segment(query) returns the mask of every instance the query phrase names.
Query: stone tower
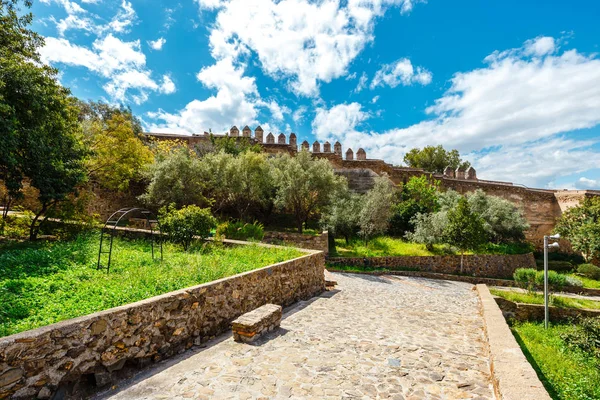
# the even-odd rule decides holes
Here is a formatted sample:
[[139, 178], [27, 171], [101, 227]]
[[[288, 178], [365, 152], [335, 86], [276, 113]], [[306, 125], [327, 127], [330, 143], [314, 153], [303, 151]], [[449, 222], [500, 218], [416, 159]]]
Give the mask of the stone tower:
[[263, 133], [264, 133], [263, 129], [259, 126], [255, 129], [255, 138], [259, 143], [263, 143]]

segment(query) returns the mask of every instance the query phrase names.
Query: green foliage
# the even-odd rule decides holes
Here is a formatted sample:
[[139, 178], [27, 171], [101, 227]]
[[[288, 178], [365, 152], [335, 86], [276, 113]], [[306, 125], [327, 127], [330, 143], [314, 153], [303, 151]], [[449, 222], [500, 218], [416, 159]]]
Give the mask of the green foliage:
[[[236, 156], [247, 152], [260, 153], [262, 149], [259, 144], [251, 142], [250, 138], [244, 137], [215, 137], [211, 132], [210, 136], [211, 146], [211, 150], [217, 153], [222, 152]], [[206, 149], [198, 149], [202, 152], [206, 152]]]
[[393, 256], [425, 256], [438, 255], [455, 254], [452, 250], [444, 246], [436, 245], [431, 249], [427, 249], [423, 244], [412, 243], [396, 238], [381, 236], [373, 238], [366, 244], [361, 239], [351, 239], [348, 244], [342, 239], [336, 239], [336, 253], [331, 255], [338, 257], [370, 257]]
[[483, 252], [487, 254], [508, 254], [508, 255], [532, 253], [535, 248], [533, 244], [528, 242], [510, 242], [508, 243], [489, 243], [484, 246]]
[[168, 234], [169, 240], [174, 243], [181, 244], [186, 251], [197, 236], [200, 240], [208, 237], [211, 230], [216, 227], [216, 219], [213, 217], [209, 208], [202, 209], [194, 205], [189, 205], [178, 210], [173, 207], [167, 208], [162, 208], [159, 213], [159, 218], [162, 232]]
[[458, 150], [454, 149], [450, 151], [445, 150], [440, 144], [439, 146], [427, 146], [422, 149], [416, 148], [411, 149], [404, 157], [404, 162], [410, 167], [417, 168], [421, 168], [429, 172], [443, 173], [444, 169], [449, 165], [453, 170], [459, 167], [467, 168], [470, 166], [470, 162], [461, 160]]
[[393, 208], [393, 214], [390, 221], [389, 233], [393, 236], [403, 236], [408, 232], [413, 232], [415, 228], [415, 222], [413, 219], [419, 214], [426, 214], [438, 211], [439, 207], [438, 199], [439, 181], [432, 181], [425, 176], [411, 178], [402, 188], [401, 195], [401, 201], [395, 204]]
[[149, 207], [156, 208], [163, 207], [173, 203], [179, 208], [188, 205], [196, 204], [205, 205], [209, 204], [203, 193], [206, 186], [203, 167], [198, 158], [185, 148], [177, 148], [156, 158], [153, 164], [148, 167], [144, 173], [149, 182], [145, 193], [138, 198]]
[[335, 237], [344, 237], [347, 245], [352, 237], [358, 230], [360, 214], [363, 207], [363, 200], [362, 196], [346, 191], [341, 191], [339, 195], [335, 197], [330, 205], [323, 213], [321, 219], [321, 225], [324, 230], [328, 230], [329, 233]]
[[224, 237], [228, 239], [241, 240], [253, 240], [260, 241], [264, 236], [264, 229], [263, 225], [257, 222], [247, 223], [240, 221], [234, 222], [226, 222], [219, 225], [216, 231], [216, 237]]
[[[548, 261], [548, 269], [551, 270], [563, 273], [571, 272], [574, 268], [572, 264], [568, 261]], [[542, 260], [538, 259], [536, 259], [536, 264], [537, 268], [543, 270], [544, 266], [543, 258]]]
[[457, 208], [447, 211], [447, 218], [448, 222], [444, 230], [444, 236], [449, 244], [457, 247], [463, 253], [468, 250], [474, 250], [482, 246], [487, 240], [482, 218], [472, 211], [468, 202], [465, 198], [461, 198], [458, 203]]
[[571, 276], [567, 275], [565, 276], [566, 282], [566, 286], [579, 287], [581, 288], [584, 287], [583, 282], [581, 279]]
[[556, 399], [585, 400], [600, 399], [600, 361], [597, 357], [593, 357], [588, 353], [569, 345], [561, 336], [572, 328], [570, 324], [559, 324], [553, 325], [548, 329], [544, 329], [543, 323], [536, 323], [529, 322], [516, 324], [512, 329], [525, 354], [537, 372], [546, 388], [552, 397]]
[[154, 296], [233, 275], [297, 257], [303, 254], [294, 249], [263, 248], [255, 245], [231, 247], [208, 244], [195, 251], [182, 252], [179, 246], [168, 243], [164, 244], [164, 259], [162, 263], [152, 260], [148, 240], [130, 240], [115, 238], [113, 257], [110, 274], [95, 268], [99, 243], [99, 233], [95, 231], [93, 235], [82, 235], [71, 241], [43, 242], [29, 242], [0, 244], [0, 336], [3, 336], [145, 299]]
[[582, 264], [578, 266], [577, 271], [580, 274], [588, 278], [596, 280], [600, 280], [600, 267], [598, 267], [592, 264]]
[[363, 204], [358, 220], [358, 224], [360, 228], [359, 233], [367, 243], [370, 237], [382, 234], [389, 228], [389, 222], [392, 212], [392, 201], [395, 194], [395, 189], [391, 181], [385, 176], [381, 176], [376, 178], [374, 187], [364, 195]]
[[287, 210], [295, 216], [298, 233], [302, 233], [303, 226], [307, 221], [330, 205], [335, 195], [347, 187], [346, 179], [335, 174], [331, 165], [326, 159], [313, 159], [311, 154], [306, 151], [301, 151], [294, 158], [286, 154], [272, 159], [275, 194], [274, 204], [281, 210]]
[[[550, 295], [549, 298], [549, 302], [550, 306], [561, 308], [588, 309], [592, 309], [596, 310], [600, 309], [600, 302], [586, 299], [565, 297], [564, 296]], [[530, 304], [536, 304], [540, 305], [544, 304], [544, 298], [543, 294], [530, 292], [529, 293], [525, 293], [509, 290], [505, 290], [491, 289], [490, 292], [494, 295], [517, 303]]]
[[561, 337], [567, 344], [573, 348], [576, 348], [594, 356], [600, 360], [600, 318], [581, 318], [573, 328], [562, 333]]
[[579, 206], [570, 208], [563, 213], [556, 224], [555, 231], [565, 238], [569, 240], [573, 248], [581, 253], [587, 262], [591, 261], [594, 257], [600, 255], [600, 197], [585, 198]]
[[532, 268], [519, 268], [513, 273], [513, 277], [515, 281], [521, 287], [526, 289], [531, 292], [534, 289], [537, 271]]
[[591, 279], [581, 275], [571, 274], [567, 276], [580, 280], [582, 283], [584, 288], [600, 289], [600, 280]]
[[12, 239], [24, 238], [28, 237], [31, 222], [35, 215], [30, 211], [25, 211], [23, 216], [18, 217], [16, 216], [10, 216], [10, 215], [1, 221], [0, 222], [0, 234]]
[[[560, 274], [556, 271], [548, 270], [548, 284], [556, 288], [561, 288], [567, 284], [566, 275]], [[544, 271], [536, 271], [536, 277], [535, 284], [541, 287], [544, 285]]]
[[131, 110], [119, 108], [102, 103], [89, 103], [79, 102], [80, 111], [79, 118], [83, 126], [85, 144], [90, 150], [90, 154], [86, 162], [86, 167], [91, 178], [107, 188], [115, 190], [124, 190], [128, 188], [131, 181], [140, 178], [142, 169], [153, 160], [153, 155], [150, 149], [141, 141], [141, 126], [138, 120], [131, 114]]
[[411, 220], [414, 225], [414, 232], [407, 232], [405, 236], [408, 240], [412, 242], [424, 244], [428, 250], [433, 249], [434, 245], [443, 243], [444, 239], [444, 232], [448, 223], [447, 218], [447, 212], [441, 212], [426, 214], [418, 214]]

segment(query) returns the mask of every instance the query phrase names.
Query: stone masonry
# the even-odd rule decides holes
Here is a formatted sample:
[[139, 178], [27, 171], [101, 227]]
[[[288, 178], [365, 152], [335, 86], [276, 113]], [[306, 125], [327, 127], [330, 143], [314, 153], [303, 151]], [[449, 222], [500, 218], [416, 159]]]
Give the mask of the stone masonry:
[[239, 317], [232, 322], [233, 339], [238, 342], [249, 343], [253, 342], [259, 338], [264, 334], [272, 331], [280, 326], [282, 315], [282, 306], [271, 304], [267, 304], [258, 308]]
[[94, 380], [100, 386], [110, 383], [114, 375], [123, 368], [139, 367], [177, 354], [229, 330], [231, 321], [243, 314], [268, 303], [287, 306], [299, 300], [306, 300], [325, 290], [324, 271], [324, 256], [322, 252], [312, 252], [304, 256], [234, 276], [147, 299], [142, 301], [5, 337], [0, 339], [0, 398], [29, 399], [39, 396], [48, 398], [59, 389]]

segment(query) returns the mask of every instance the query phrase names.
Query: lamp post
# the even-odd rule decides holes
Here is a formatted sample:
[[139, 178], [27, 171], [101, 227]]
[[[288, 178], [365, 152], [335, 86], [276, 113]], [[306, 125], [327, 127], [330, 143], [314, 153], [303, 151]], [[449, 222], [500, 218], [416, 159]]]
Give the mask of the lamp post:
[[549, 304], [548, 275], [548, 248], [558, 248], [559, 244], [556, 242], [549, 244], [549, 239], [555, 240], [560, 238], [559, 234], [549, 236], [544, 236], [544, 300], [545, 322], [545, 329], [549, 328], [548, 327], [549, 319]]

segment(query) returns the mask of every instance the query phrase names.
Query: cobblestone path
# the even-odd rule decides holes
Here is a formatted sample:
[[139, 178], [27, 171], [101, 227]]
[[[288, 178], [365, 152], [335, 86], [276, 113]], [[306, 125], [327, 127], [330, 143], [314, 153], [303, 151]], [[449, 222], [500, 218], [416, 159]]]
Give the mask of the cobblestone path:
[[323, 296], [295, 307], [284, 313], [281, 329], [262, 338], [254, 345], [235, 343], [229, 335], [209, 344], [207, 348], [183, 354], [180, 358], [154, 367], [132, 381], [127, 382], [101, 397], [119, 399], [341, 399], [493, 399], [477, 295], [470, 284], [391, 276], [386, 277], [346, 274], [332, 274], [338, 285], [339, 291], [328, 292]]

